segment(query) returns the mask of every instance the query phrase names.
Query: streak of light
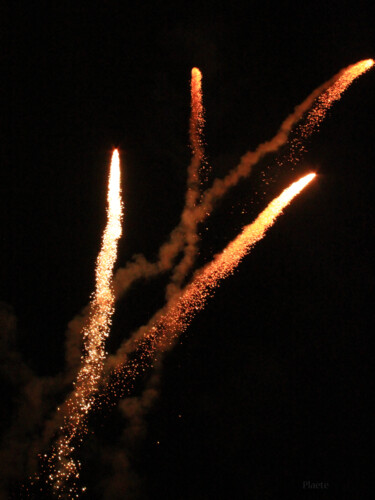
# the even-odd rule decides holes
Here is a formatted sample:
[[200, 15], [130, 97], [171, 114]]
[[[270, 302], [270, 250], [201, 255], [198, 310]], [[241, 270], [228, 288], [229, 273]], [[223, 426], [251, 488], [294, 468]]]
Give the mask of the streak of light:
[[115, 149], [112, 156], [108, 186], [108, 196], [107, 223], [104, 231], [101, 248], [97, 258], [96, 271], [96, 285], [90, 306], [90, 314], [88, 322], [83, 331], [83, 353], [81, 359], [81, 365], [74, 385], [74, 389], [64, 405], [64, 420], [52, 453], [49, 458], [49, 465], [51, 472], [49, 476], [49, 482], [53, 487], [58, 498], [63, 498], [67, 494], [77, 497], [78, 493], [76, 482], [79, 476], [80, 463], [72, 458], [75, 447], [75, 441], [81, 441], [85, 430], [85, 418], [93, 404], [102, 374], [106, 355], [105, 348], [105, 341], [109, 333], [114, 307], [115, 298], [112, 288], [112, 277], [114, 264], [117, 256], [117, 244], [122, 232], [122, 206], [120, 182], [120, 166], [119, 151]]

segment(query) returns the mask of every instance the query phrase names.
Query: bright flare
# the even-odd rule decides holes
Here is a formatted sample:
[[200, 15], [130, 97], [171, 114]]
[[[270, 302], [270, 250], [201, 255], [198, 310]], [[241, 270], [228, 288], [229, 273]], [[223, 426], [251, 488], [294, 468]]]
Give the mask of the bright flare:
[[107, 223], [103, 236], [101, 249], [97, 259], [96, 274], [96, 286], [90, 306], [90, 315], [88, 323], [83, 329], [84, 353], [81, 359], [82, 363], [76, 379], [74, 390], [66, 402], [64, 421], [60, 430], [60, 434], [49, 461], [52, 472], [49, 479], [59, 497], [63, 498], [66, 494], [77, 495], [75, 481], [79, 475], [80, 464], [71, 458], [75, 448], [75, 439], [81, 440], [85, 430], [85, 418], [92, 405], [99, 386], [99, 381], [102, 375], [105, 356], [105, 341], [109, 333], [114, 307], [115, 299], [112, 288], [112, 279], [113, 269], [117, 254], [117, 243], [121, 235], [122, 207], [120, 180], [120, 165], [118, 149], [115, 149], [112, 156], [108, 187], [108, 196]]

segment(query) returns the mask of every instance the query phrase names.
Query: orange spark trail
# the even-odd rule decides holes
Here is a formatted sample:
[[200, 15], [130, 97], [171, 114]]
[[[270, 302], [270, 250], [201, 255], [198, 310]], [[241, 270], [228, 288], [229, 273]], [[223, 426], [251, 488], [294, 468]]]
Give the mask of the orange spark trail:
[[189, 134], [190, 138], [190, 144], [193, 155], [188, 170], [187, 190], [184, 209], [182, 213], [180, 225], [183, 238], [182, 241], [184, 254], [178, 265], [174, 268], [170, 284], [167, 288], [167, 298], [178, 290], [190, 269], [193, 265], [197, 252], [197, 245], [199, 238], [197, 232], [197, 221], [193, 213], [199, 199], [202, 179], [201, 174], [204, 169], [207, 177], [208, 169], [205, 161], [203, 140], [204, 118], [204, 113], [202, 87], [202, 75], [199, 69], [194, 67], [191, 72], [191, 108]]
[[[130, 380], [134, 379], [140, 369], [132, 359], [130, 364], [124, 363], [129, 353], [137, 349], [139, 353], [139, 362], [142, 371], [144, 363], [153, 356], [156, 350], [163, 351], [170, 347], [179, 334], [185, 330], [198, 311], [202, 310], [206, 302], [220, 281], [232, 273], [244, 257], [258, 241], [262, 239], [284, 209], [312, 180], [317, 175], [313, 173], [303, 177], [289, 186], [260, 213], [253, 223], [246, 226], [241, 233], [227, 247], [202, 269], [196, 272], [192, 281], [185, 288], [179, 296], [173, 297], [157, 317], [152, 319], [148, 325], [142, 328], [128, 341], [118, 351], [116, 358], [111, 357], [111, 363], [116, 365], [114, 385], [119, 385], [121, 380], [120, 375], [125, 372]], [[114, 392], [120, 391], [116, 386]]]
[[122, 207], [120, 183], [120, 163], [118, 150], [115, 149], [112, 156], [108, 187], [108, 196], [107, 223], [103, 236], [101, 249], [97, 258], [96, 275], [96, 286], [90, 306], [90, 314], [88, 323], [83, 330], [84, 353], [81, 358], [81, 366], [78, 373], [73, 392], [66, 401], [63, 409], [65, 413], [63, 424], [60, 430], [60, 434], [49, 461], [52, 472], [49, 476], [49, 482], [54, 488], [59, 498], [63, 498], [66, 494], [78, 496], [74, 481], [79, 477], [79, 463], [74, 461], [72, 457], [75, 447], [74, 443], [75, 439], [82, 440], [84, 421], [94, 401], [103, 370], [105, 355], [105, 341], [109, 333], [111, 320], [114, 310], [115, 297], [112, 290], [112, 279], [113, 269], [117, 254], [117, 243], [121, 235]]
[[204, 113], [202, 87], [202, 75], [199, 69], [194, 67], [191, 72], [191, 108], [189, 134], [190, 138], [190, 144], [193, 154], [191, 162], [188, 168], [188, 187], [186, 197], [186, 208], [190, 209], [194, 207], [199, 197], [200, 183], [200, 171], [203, 165], [204, 159], [203, 131], [205, 122], [204, 117]]
[[336, 101], [340, 99], [343, 93], [353, 82], [356, 79], [371, 68], [374, 64], [374, 59], [367, 59], [352, 65], [345, 69], [337, 81], [324, 92], [320, 96], [317, 100], [317, 103], [312, 110], [308, 113], [306, 121], [307, 122], [302, 128], [302, 137], [306, 137], [312, 133], [313, 129], [317, 127], [325, 117], [327, 111], [332, 105]]
[[316, 100], [315, 104], [306, 117], [303, 123], [296, 129], [296, 135], [291, 141], [290, 152], [283, 161], [292, 161], [295, 163], [299, 160], [304, 149], [302, 145], [302, 141], [308, 138], [319, 126], [325, 117], [327, 112], [336, 100], [337, 102], [346, 90], [353, 82], [356, 79], [371, 68], [374, 64], [373, 58], [361, 61], [346, 68], [334, 83], [325, 90]]

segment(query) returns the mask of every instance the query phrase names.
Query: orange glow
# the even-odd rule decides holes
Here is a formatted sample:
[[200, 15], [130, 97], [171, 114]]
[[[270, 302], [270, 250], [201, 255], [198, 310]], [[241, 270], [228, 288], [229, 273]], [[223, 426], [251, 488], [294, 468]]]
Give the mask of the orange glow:
[[122, 207], [120, 183], [120, 163], [118, 150], [115, 149], [112, 156], [108, 186], [108, 196], [107, 223], [103, 236], [101, 249], [97, 259], [96, 274], [96, 286], [90, 306], [90, 315], [88, 323], [83, 330], [84, 353], [81, 358], [81, 366], [74, 384], [74, 390], [67, 400], [63, 409], [65, 413], [63, 424], [60, 428], [60, 434], [49, 461], [52, 472], [49, 476], [49, 480], [59, 498], [63, 498], [67, 493], [70, 495], [77, 494], [75, 483], [79, 476], [80, 464], [71, 458], [75, 448], [73, 440], [78, 438], [87, 431], [81, 427], [85, 425], [85, 417], [91, 408], [99, 385], [99, 381], [102, 375], [105, 356], [105, 341], [109, 333], [115, 298], [112, 289], [112, 273], [117, 254], [117, 243], [121, 235]]
[[372, 59], [368, 59], [363, 61], [364, 63], [366, 68], [368, 69], [372, 67], [374, 65], [375, 61]]

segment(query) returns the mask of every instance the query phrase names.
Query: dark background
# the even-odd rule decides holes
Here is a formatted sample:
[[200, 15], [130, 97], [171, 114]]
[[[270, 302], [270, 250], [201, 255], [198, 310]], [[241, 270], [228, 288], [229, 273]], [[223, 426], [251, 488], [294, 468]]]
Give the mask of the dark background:
[[[189, 80], [192, 66], [202, 69], [206, 125], [207, 156], [214, 176], [222, 176], [237, 164], [242, 154], [273, 136], [281, 122], [312, 90], [349, 64], [374, 56], [373, 23], [366, 3], [331, 2], [320, 7], [315, 1], [299, 6], [286, 2], [271, 7], [271, 2], [223, 3], [153, 3], [103, 2], [86, 7], [80, 2], [37, 8], [31, 4], [1, 10], [1, 191], [0, 228], [1, 262], [0, 299], [13, 307], [17, 318], [17, 344], [25, 360], [40, 376], [56, 374], [64, 365], [64, 331], [69, 320], [87, 303], [94, 286], [95, 261], [105, 223], [106, 180], [112, 147], [121, 149], [125, 206], [124, 235], [120, 245], [118, 266], [123, 266], [134, 253], [144, 253], [150, 260], [178, 221], [183, 204], [189, 152]], [[290, 497], [370, 498], [369, 443], [370, 357], [369, 342], [373, 328], [373, 290], [372, 245], [374, 233], [374, 71], [359, 78], [335, 106], [308, 145], [308, 153], [294, 171], [287, 164], [268, 187], [261, 182], [261, 172], [274, 158], [254, 169], [254, 175], [228, 194], [208, 224], [199, 262], [209, 260], [284, 187], [312, 167], [319, 177], [292, 205], [240, 266], [236, 274], [225, 281], [165, 362], [160, 398], [148, 417], [148, 435], [141, 441], [134, 466], [146, 498], [206, 499], [211, 498], [279, 498]], [[162, 299], [164, 280], [136, 286], [119, 305], [114, 322], [113, 345], [150, 317]], [[302, 481], [329, 482], [325, 491], [303, 491]]]

